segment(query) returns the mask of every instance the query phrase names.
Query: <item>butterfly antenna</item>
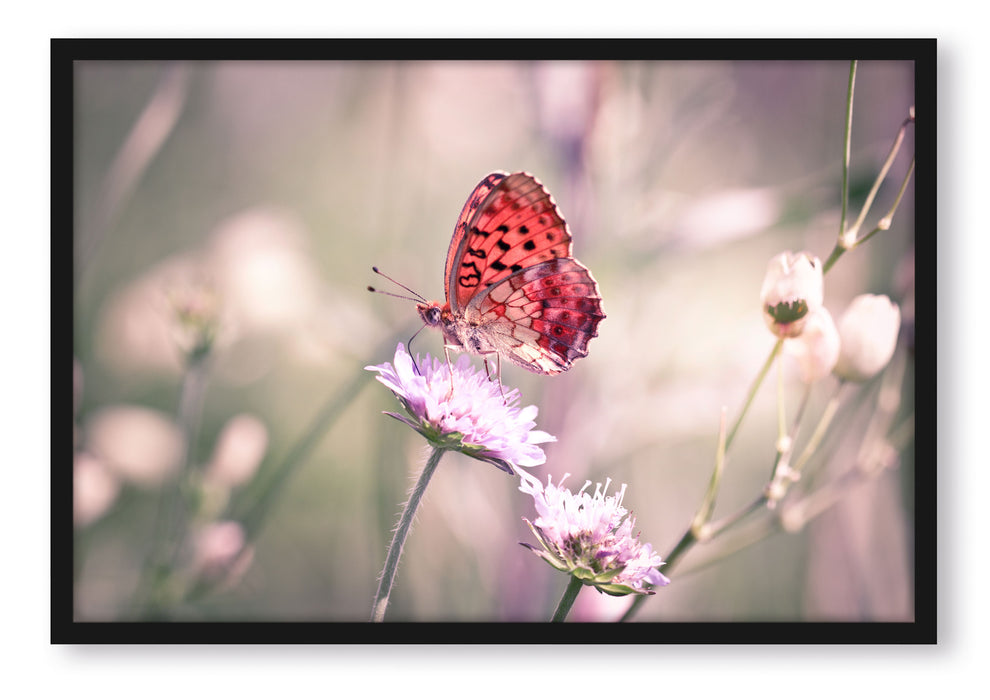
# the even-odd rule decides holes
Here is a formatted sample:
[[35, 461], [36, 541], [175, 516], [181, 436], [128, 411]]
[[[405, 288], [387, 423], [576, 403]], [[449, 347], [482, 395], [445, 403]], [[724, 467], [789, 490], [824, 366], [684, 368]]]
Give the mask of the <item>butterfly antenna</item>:
[[406, 300], [428, 303], [426, 299], [419, 294], [380, 271], [378, 268], [373, 266], [372, 269], [375, 273], [385, 278], [413, 295], [416, 298], [412, 298], [392, 293], [377, 289], [369, 285], [368, 290], [372, 292], [380, 293]]

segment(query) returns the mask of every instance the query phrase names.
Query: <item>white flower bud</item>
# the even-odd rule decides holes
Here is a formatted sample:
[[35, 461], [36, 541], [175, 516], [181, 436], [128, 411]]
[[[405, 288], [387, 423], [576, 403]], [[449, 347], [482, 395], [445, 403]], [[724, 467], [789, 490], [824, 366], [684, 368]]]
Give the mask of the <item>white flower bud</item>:
[[824, 306], [806, 315], [804, 330], [799, 337], [786, 340], [784, 348], [785, 352], [799, 363], [802, 380], [806, 383], [812, 383], [829, 375], [835, 366], [840, 354], [840, 336], [831, 315]]
[[834, 370], [839, 377], [856, 382], [866, 381], [886, 366], [893, 355], [900, 325], [900, 308], [885, 295], [863, 294], [854, 299], [840, 321], [838, 328], [841, 344], [839, 357]]
[[822, 306], [823, 300], [823, 268], [818, 258], [805, 252], [795, 254], [788, 251], [780, 254], [770, 261], [761, 291], [761, 300], [765, 322], [777, 337], [797, 337], [803, 331], [806, 315]]

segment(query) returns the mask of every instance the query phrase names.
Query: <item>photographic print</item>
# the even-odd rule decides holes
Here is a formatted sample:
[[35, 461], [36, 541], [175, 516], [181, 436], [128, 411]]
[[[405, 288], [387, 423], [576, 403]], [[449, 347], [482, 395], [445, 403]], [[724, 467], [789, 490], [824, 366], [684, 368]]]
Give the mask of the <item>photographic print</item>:
[[[53, 238], [71, 237], [71, 251], [52, 263], [72, 278], [72, 301], [55, 296], [56, 326], [72, 323], [72, 476], [57, 447], [52, 470], [53, 642], [286, 641], [416, 643], [425, 625], [440, 625], [448, 642], [589, 642], [567, 625], [597, 622], [595, 642], [768, 642], [935, 642], [934, 403], [915, 398], [934, 389], [934, 40], [842, 41], [506, 41], [491, 40], [209, 41], [55, 39], [52, 43]], [[55, 353], [53, 394], [68, 396], [66, 353]]]

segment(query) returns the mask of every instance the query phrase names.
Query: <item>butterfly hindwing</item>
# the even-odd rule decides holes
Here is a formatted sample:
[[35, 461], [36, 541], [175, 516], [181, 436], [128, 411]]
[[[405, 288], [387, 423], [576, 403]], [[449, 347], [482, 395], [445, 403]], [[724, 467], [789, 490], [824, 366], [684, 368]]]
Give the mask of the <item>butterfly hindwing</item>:
[[588, 354], [587, 346], [590, 339], [597, 336], [597, 326], [604, 317], [597, 285], [589, 270], [571, 257], [550, 259], [516, 272], [488, 289], [486, 294], [474, 298], [464, 315], [490, 331], [501, 351], [514, 363], [538, 373], [555, 374], [569, 369], [573, 361]]
[[472, 193], [461, 212], [448, 253], [446, 268], [446, 285], [447, 299], [454, 311], [466, 308], [473, 298], [492, 286], [520, 271], [552, 259], [569, 257], [571, 253], [571, 234], [553, 198], [543, 185], [529, 173], [519, 172], [508, 175], [502, 172], [493, 172], [480, 182]]

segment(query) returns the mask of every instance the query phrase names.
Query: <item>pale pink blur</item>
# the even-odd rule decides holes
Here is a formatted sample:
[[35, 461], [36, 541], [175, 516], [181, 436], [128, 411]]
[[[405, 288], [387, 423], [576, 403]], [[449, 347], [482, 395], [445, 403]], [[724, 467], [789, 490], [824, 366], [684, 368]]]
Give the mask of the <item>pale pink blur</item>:
[[205, 478], [210, 483], [231, 488], [245, 484], [253, 477], [264, 456], [268, 443], [268, 432], [266, 427], [258, 417], [247, 414], [240, 414], [229, 420], [220, 433], [210, 461], [206, 468]]
[[90, 418], [85, 427], [85, 443], [87, 450], [100, 460], [114, 475], [143, 487], [156, 487], [176, 474], [183, 456], [184, 441], [180, 429], [167, 415], [158, 411], [135, 405], [116, 405], [101, 409]]
[[89, 454], [81, 452], [75, 455], [73, 469], [73, 518], [75, 526], [86, 526], [103, 516], [116, 499], [120, 489], [117, 479], [100, 461]]

